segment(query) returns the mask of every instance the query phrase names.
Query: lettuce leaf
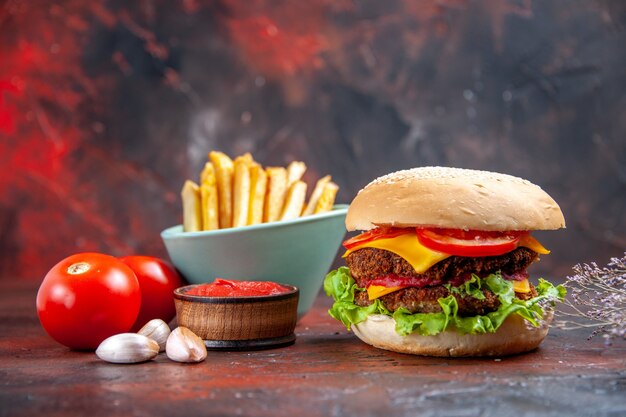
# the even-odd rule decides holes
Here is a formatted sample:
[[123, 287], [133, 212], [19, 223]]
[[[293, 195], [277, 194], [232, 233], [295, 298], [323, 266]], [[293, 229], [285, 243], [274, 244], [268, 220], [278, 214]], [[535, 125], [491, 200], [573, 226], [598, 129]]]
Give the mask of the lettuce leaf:
[[445, 284], [444, 286], [448, 291], [452, 293], [464, 295], [466, 294], [480, 300], [484, 300], [485, 298], [482, 288], [482, 282], [476, 274], [472, 274], [471, 278], [463, 284], [461, 286], [455, 287], [450, 284]]
[[[566, 291], [562, 285], [555, 286], [542, 278], [536, 287], [538, 296], [525, 301], [515, 298], [512, 282], [505, 280], [498, 272], [482, 279], [475, 275], [460, 287], [446, 286], [452, 294], [437, 301], [443, 310], [437, 313], [411, 313], [402, 307], [391, 314], [377, 298], [370, 306], [362, 307], [354, 304], [355, 292], [366, 290], [358, 287], [347, 267], [342, 267], [329, 273], [324, 280], [324, 290], [328, 296], [332, 296], [335, 301], [328, 314], [340, 321], [349, 329], [352, 324], [357, 324], [365, 320], [370, 314], [383, 314], [393, 317], [396, 322], [396, 332], [401, 335], [416, 333], [423, 335], [435, 335], [452, 327], [462, 334], [494, 333], [510, 314], [518, 314], [534, 326], [538, 326], [543, 314], [540, 302], [563, 301]], [[464, 296], [468, 295], [480, 299], [484, 299], [483, 289], [487, 289], [497, 296], [501, 304], [497, 310], [486, 314], [467, 317], [458, 317], [458, 304], [453, 294]]]
[[390, 314], [378, 299], [372, 304], [366, 307], [360, 307], [354, 303], [355, 291], [365, 291], [359, 288], [351, 276], [347, 267], [340, 267], [338, 270], [332, 271], [327, 275], [324, 284], [324, 289], [327, 295], [333, 297], [335, 302], [329, 312], [332, 317], [340, 321], [349, 329], [351, 324], [359, 323], [365, 320], [370, 314]]

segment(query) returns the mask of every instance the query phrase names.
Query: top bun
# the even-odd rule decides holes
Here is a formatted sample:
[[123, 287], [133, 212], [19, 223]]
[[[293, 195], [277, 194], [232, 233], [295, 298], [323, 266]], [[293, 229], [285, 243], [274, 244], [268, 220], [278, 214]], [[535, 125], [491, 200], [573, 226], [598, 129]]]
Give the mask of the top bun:
[[346, 220], [347, 231], [369, 230], [379, 226], [410, 227], [418, 226], [491, 231], [532, 230], [552, 230], [565, 227], [564, 217], [557, 203], [538, 186], [526, 180], [508, 175], [484, 171], [443, 167], [421, 167], [391, 173], [376, 179], [359, 192], [349, 207]]

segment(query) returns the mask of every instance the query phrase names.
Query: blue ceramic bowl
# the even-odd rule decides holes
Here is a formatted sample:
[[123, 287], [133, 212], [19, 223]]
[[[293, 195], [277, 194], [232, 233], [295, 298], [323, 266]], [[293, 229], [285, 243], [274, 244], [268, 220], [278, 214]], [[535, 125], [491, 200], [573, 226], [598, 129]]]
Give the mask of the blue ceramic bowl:
[[330, 212], [289, 220], [242, 227], [198, 232], [182, 232], [182, 225], [175, 226], [162, 231], [161, 235], [169, 255], [174, 265], [190, 283], [201, 283], [212, 282], [216, 277], [236, 280], [271, 281], [294, 285], [300, 289], [300, 297], [297, 314], [301, 316], [309, 310], [335, 257], [345, 234], [345, 219], [348, 205], [336, 205]]

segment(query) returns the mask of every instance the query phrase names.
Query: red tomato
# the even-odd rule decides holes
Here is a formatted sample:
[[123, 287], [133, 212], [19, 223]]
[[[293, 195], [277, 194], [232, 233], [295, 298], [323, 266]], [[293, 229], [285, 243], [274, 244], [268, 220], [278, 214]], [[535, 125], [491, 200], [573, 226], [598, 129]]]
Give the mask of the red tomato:
[[374, 229], [370, 230], [353, 237], [343, 242], [343, 246], [347, 249], [350, 250], [350, 249], [363, 244], [370, 241], [386, 238], [390, 238], [409, 233], [414, 233], [414, 228], [379, 227]]
[[472, 257], [495, 256], [507, 253], [517, 248], [521, 235], [529, 232], [519, 231], [496, 232], [478, 231], [466, 231], [454, 229], [445, 229], [435, 228], [431, 229], [417, 228], [417, 235], [418, 239], [422, 245], [430, 249], [458, 256]]
[[111, 256], [97, 253], [80, 253], [68, 257], [57, 264], [47, 273], [38, 291], [36, 303], [39, 319], [46, 332], [58, 342], [73, 349], [95, 349], [104, 339], [115, 334], [129, 331], [136, 319], [141, 305], [141, 294], [138, 281], [132, 270], [118, 259]]
[[174, 289], [184, 285], [182, 278], [173, 266], [169, 263], [163, 260], [157, 258], [146, 256], [128, 256], [119, 259], [133, 270], [138, 279], [142, 297], [142, 302], [140, 311], [136, 321], [132, 328], [133, 331], [137, 331], [145, 324], [152, 319], [158, 318], [168, 322], [175, 316], [175, 306], [173, 296]]

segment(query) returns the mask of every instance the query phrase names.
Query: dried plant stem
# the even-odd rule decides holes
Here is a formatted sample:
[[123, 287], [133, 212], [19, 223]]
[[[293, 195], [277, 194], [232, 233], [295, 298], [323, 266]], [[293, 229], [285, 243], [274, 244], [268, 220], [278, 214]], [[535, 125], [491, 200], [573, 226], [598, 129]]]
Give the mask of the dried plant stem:
[[558, 327], [568, 330], [586, 328], [595, 329], [589, 338], [602, 333], [608, 342], [617, 337], [626, 338], [626, 253], [622, 259], [612, 258], [606, 267], [600, 269], [596, 263], [576, 265], [573, 269], [575, 274], [567, 277], [565, 285], [569, 289], [570, 296], [563, 305], [571, 311], [561, 309], [557, 312], [562, 319], [556, 323]]

